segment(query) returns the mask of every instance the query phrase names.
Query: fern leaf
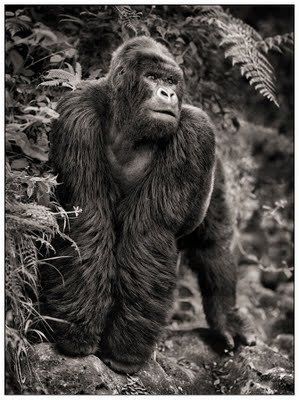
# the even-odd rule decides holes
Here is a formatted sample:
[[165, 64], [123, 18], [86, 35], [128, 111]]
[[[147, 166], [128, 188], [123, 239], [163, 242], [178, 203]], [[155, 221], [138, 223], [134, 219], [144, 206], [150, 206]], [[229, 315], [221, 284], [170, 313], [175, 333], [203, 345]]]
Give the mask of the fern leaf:
[[6, 20], [5, 25], [6, 30], [13, 36], [15, 36], [17, 33], [25, 31], [30, 29], [30, 26], [27, 21], [21, 20], [20, 18], [14, 17], [15, 18], [10, 18]]
[[220, 37], [219, 45], [224, 49], [224, 57], [230, 59], [233, 66], [238, 66], [240, 70], [241, 75], [245, 77], [254, 88], [267, 98], [278, 106], [275, 90], [275, 79], [274, 70], [269, 61], [262, 52], [263, 49], [276, 49], [284, 43], [292, 43], [292, 35], [289, 34], [263, 40], [260, 34], [253, 28], [242, 21], [233, 17], [229, 12], [224, 11], [222, 7], [210, 7], [200, 6], [196, 9], [202, 17], [200, 21], [205, 24], [212, 25], [216, 28]]
[[126, 6], [114, 6], [114, 10], [115, 9], [117, 13], [123, 30], [126, 31], [132, 30], [137, 36], [137, 29], [138, 21], [142, 15], [142, 13], [137, 11], [133, 9], [129, 6], [125, 5]]
[[54, 86], [58, 86], [64, 81], [57, 79], [56, 80], [48, 81], [43, 82], [38, 85], [39, 86], [47, 86], [51, 87]]
[[48, 71], [46, 76], [44, 77], [47, 79], [59, 79], [63, 81], [68, 81], [73, 79], [74, 76], [75, 75], [67, 71], [60, 69], [53, 69]]
[[257, 47], [263, 51], [263, 52], [267, 53], [271, 50], [282, 52], [285, 50], [293, 51], [294, 41], [294, 35], [292, 31], [291, 33], [287, 33], [283, 35], [277, 35], [273, 37], [269, 37], [265, 39], [260, 41], [257, 43]]
[[237, 33], [232, 35], [228, 35], [224, 37], [223, 37], [219, 44], [221, 48], [225, 46], [228, 45], [236, 44], [235, 45], [239, 43], [240, 44], [245, 44], [244, 37], [244, 36], [239, 33]]
[[64, 64], [66, 64], [68, 68], [70, 73], [73, 75], [75, 74], [74, 67], [73, 69], [72, 65], [67, 62]]
[[80, 63], [76, 62], [76, 74], [77, 80], [78, 78], [81, 82], [82, 76], [82, 68]]
[[71, 65], [67, 63], [68, 69], [70, 71], [59, 69], [53, 69], [47, 72], [45, 78], [47, 80], [39, 85], [46, 86], [57, 86], [61, 84], [62, 86], [72, 88], [70, 89], [75, 90], [77, 86], [81, 83], [82, 77], [82, 70], [81, 66], [77, 61], [75, 72]]

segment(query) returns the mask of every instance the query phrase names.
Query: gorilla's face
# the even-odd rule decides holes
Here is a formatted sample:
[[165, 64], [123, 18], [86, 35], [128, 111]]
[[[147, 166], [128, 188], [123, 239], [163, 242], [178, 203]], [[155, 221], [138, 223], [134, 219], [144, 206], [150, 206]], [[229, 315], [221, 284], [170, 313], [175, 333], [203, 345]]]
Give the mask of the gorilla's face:
[[153, 40], [145, 38], [137, 38], [126, 46], [119, 53], [112, 62], [111, 68], [115, 68], [116, 71], [110, 71], [116, 89], [115, 102], [115, 119], [123, 123], [117, 129], [126, 129], [134, 139], [154, 139], [168, 137], [176, 132], [180, 118], [180, 113], [184, 89], [183, 73], [166, 48]]
[[178, 95], [178, 77], [170, 70], [161, 70], [158, 72], [153, 72], [151, 71], [146, 71], [141, 77], [143, 84], [148, 88], [149, 98], [142, 103], [142, 108], [148, 118], [159, 124], [159, 120], [163, 124], [165, 123], [176, 127], [178, 124], [180, 113], [180, 105]]

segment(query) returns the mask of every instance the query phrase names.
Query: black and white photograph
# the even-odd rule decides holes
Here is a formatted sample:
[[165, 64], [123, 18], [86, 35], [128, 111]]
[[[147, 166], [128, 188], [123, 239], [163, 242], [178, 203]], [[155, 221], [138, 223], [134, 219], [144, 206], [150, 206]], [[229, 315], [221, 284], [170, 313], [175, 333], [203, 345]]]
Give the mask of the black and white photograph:
[[137, 4], [43, 4], [4, 4], [3, 33], [5, 52], [3, 63], [5, 81], [3, 89], [5, 134], [3, 156], [5, 202], [3, 209], [5, 219], [3, 285], [4, 298], [3, 395], [208, 395], [214, 397], [220, 395], [294, 395], [294, 63], [294, 4]]

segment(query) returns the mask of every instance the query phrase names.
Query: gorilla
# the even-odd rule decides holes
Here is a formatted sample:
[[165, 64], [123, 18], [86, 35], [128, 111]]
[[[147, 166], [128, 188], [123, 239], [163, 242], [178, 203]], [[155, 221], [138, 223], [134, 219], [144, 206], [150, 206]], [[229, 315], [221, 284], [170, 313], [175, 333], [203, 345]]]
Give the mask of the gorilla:
[[99, 80], [86, 82], [74, 91], [66, 94], [58, 105], [59, 116], [52, 128], [50, 160], [58, 176], [57, 198], [67, 211], [79, 206], [83, 211], [70, 221], [69, 235], [78, 249], [65, 242], [60, 245], [54, 267], [44, 271], [42, 284], [48, 315], [52, 316], [52, 336], [61, 352], [74, 356], [97, 354], [113, 370], [123, 373], [133, 373], [139, 370], [150, 355], [162, 329], [167, 323], [171, 311], [177, 278], [176, 262], [179, 251], [184, 251], [192, 269], [197, 274], [207, 321], [212, 329], [218, 332], [230, 348], [234, 347], [234, 339], [239, 336], [247, 346], [254, 344], [254, 333], [236, 308], [236, 268], [230, 250], [232, 231], [230, 209], [225, 197], [225, 179], [221, 162], [216, 156], [214, 128], [206, 113], [197, 107], [184, 103], [184, 83], [183, 72], [165, 46], [148, 37], [141, 36], [127, 41], [114, 52], [108, 74]]

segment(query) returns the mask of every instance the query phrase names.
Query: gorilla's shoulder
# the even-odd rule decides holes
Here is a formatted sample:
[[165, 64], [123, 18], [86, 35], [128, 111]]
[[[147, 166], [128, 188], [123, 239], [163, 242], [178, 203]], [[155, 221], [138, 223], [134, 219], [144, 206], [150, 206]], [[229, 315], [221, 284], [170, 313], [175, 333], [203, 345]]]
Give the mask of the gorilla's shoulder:
[[89, 80], [81, 81], [78, 85], [75, 91], [76, 92], [92, 91], [103, 90], [108, 89], [109, 84], [110, 85], [107, 78], [105, 77], [101, 77], [103, 78]]
[[211, 127], [209, 128], [213, 130], [214, 130], [214, 126], [206, 112], [200, 108], [192, 105], [187, 104], [183, 104], [182, 109], [182, 118], [186, 119], [190, 119], [193, 122], [203, 124]]
[[106, 77], [95, 80], [91, 80], [83, 81], [78, 85], [74, 91], [67, 92], [60, 100], [58, 104], [58, 112], [69, 111], [73, 109], [79, 112], [83, 110], [87, 111], [86, 110], [91, 107], [93, 109], [102, 109], [107, 111], [107, 104], [109, 103], [111, 94], [110, 86], [106, 78]]
[[197, 139], [200, 141], [206, 142], [213, 146], [215, 145], [215, 127], [209, 117], [207, 113], [200, 108], [187, 104], [183, 104], [181, 112], [181, 128], [186, 132], [192, 133], [192, 136], [196, 135]]

